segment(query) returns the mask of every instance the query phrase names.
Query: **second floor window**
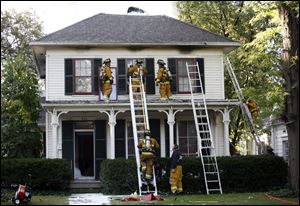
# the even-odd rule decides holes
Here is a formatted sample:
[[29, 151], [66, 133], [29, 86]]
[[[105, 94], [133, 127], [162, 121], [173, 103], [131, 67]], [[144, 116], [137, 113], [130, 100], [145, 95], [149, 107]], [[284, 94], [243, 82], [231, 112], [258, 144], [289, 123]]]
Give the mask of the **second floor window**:
[[[186, 62], [190, 65], [195, 65], [197, 62], [199, 66], [199, 71], [201, 76], [201, 80], [203, 88], [203, 92], [205, 93], [204, 62], [204, 58], [184, 58], [186, 59], [178, 58], [168, 58], [168, 63], [167, 65], [173, 77], [173, 81], [171, 83], [172, 92], [173, 94], [180, 93], [190, 93], [189, 82], [186, 66]], [[200, 81], [198, 80], [192, 80], [191, 84], [194, 86], [200, 86]], [[200, 77], [194, 73], [190, 73], [191, 80], [192, 79], [197, 79]], [[200, 88], [201, 87], [194, 87], [193, 89], [200, 93], [202, 92]], [[193, 67], [194, 71], [190, 70], [190, 72], [197, 72], [196, 67]]]
[[65, 69], [65, 95], [72, 95], [91, 94], [98, 95], [99, 79], [99, 72], [98, 72], [102, 65], [102, 59], [75, 59], [67, 58], [69, 59], [64, 59], [65, 66], [64, 71]]
[[92, 93], [92, 71], [91, 60], [75, 60], [75, 93]]

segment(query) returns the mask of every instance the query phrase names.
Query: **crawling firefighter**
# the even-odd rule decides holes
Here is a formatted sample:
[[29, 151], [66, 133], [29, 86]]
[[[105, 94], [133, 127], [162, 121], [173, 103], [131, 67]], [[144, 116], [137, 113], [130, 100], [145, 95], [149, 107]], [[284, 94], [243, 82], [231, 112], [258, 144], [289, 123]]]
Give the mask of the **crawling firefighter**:
[[254, 125], [256, 122], [256, 120], [258, 116], [260, 110], [258, 105], [257, 104], [255, 100], [254, 100], [248, 99], [250, 100], [247, 100], [246, 104], [249, 109], [250, 112], [253, 120]]
[[154, 159], [156, 156], [156, 150], [159, 149], [159, 145], [155, 138], [152, 136], [149, 130], [146, 130], [144, 133], [144, 138], [139, 140], [138, 147], [140, 151], [140, 157], [142, 176], [142, 180], [147, 182], [148, 184], [152, 180], [153, 172], [152, 168], [153, 168], [154, 163]]
[[158, 73], [157, 71], [156, 85], [159, 85], [160, 87], [161, 100], [166, 100], [171, 98], [172, 94], [171, 90], [171, 86], [172, 76], [168, 68], [165, 67], [165, 63], [163, 60], [159, 59], [157, 62], [157, 63], [159, 66]]
[[[147, 74], [147, 70], [146, 67], [143, 66], [143, 61], [141, 60], [136, 60], [136, 64], [133, 66], [132, 66], [129, 68], [127, 73], [133, 78], [132, 83], [132, 85], [140, 85], [140, 80], [136, 78], [140, 78], [140, 74], [141, 75], [143, 80], [144, 86], [145, 91], [146, 91], [146, 87], [145, 80]], [[138, 87], [133, 87], [133, 92], [140, 92], [140, 91]]]
[[110, 95], [112, 91], [113, 78], [112, 72], [110, 66], [111, 61], [109, 57], [108, 59], [105, 59], [103, 63], [104, 63], [103, 67], [102, 68], [102, 74], [101, 78], [103, 87], [103, 100], [107, 102], [109, 101]]

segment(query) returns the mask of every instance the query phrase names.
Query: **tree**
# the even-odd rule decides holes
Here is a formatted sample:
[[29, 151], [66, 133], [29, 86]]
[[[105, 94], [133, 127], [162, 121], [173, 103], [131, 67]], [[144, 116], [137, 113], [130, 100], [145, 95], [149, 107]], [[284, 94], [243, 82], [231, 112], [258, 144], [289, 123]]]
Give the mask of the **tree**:
[[17, 13], [14, 10], [1, 12], [1, 157], [40, 157], [41, 145], [40, 139], [41, 135], [37, 122], [39, 118], [39, 104], [37, 70], [33, 60], [33, 53], [28, 43], [42, 36], [42, 27], [37, 17], [30, 12], [26, 11], [21, 13]]
[[25, 52], [20, 51], [15, 58], [8, 58], [1, 73], [2, 73], [3, 81], [1, 85], [1, 158], [10, 157], [8, 158], [19, 157], [39, 157], [41, 152], [41, 137], [40, 130], [37, 124], [39, 117], [39, 106], [38, 83], [36, 75], [29, 69], [29, 65], [26, 61]]
[[277, 2], [280, 18], [282, 22], [283, 40], [283, 50], [282, 55], [281, 68], [285, 82], [285, 89], [287, 93], [285, 100], [285, 118], [287, 127], [289, 146], [289, 150], [290, 184], [292, 189], [298, 194], [299, 192], [299, 1], [293, 1], [289, 2], [284, 1], [284, 2]]
[[32, 13], [28, 11], [18, 13], [13, 10], [9, 11], [1, 11], [1, 66], [4, 65], [8, 58], [12, 57], [16, 57], [20, 50], [24, 51], [25, 59], [29, 64], [29, 68], [36, 73], [39, 73], [34, 63], [32, 50], [29, 46], [30, 42], [39, 38], [43, 35], [42, 30], [42, 25], [39, 20], [39, 18]]
[[[261, 110], [260, 117], [258, 120], [259, 132], [266, 132], [263, 128], [263, 120], [271, 115], [279, 117], [283, 109], [283, 100], [284, 93], [282, 88], [283, 80], [278, 67], [280, 56], [278, 52], [281, 45], [282, 38], [280, 32], [279, 21], [275, 18], [277, 14], [275, 8], [270, 9], [274, 2], [255, 2], [233, 1], [220, 1], [190, 2], [180, 1], [177, 6], [180, 13], [179, 18], [187, 22], [221, 35], [240, 42], [243, 45], [229, 54], [229, 57], [234, 68], [236, 75], [244, 96], [254, 99], [258, 102]], [[247, 137], [252, 135], [244, 129], [243, 119], [240, 114], [239, 108], [236, 108], [231, 114], [231, 121], [230, 125], [231, 135], [231, 154], [237, 153], [237, 146], [242, 136]], [[230, 78], [227, 72], [225, 74], [225, 92], [226, 98], [232, 99], [237, 97]]]

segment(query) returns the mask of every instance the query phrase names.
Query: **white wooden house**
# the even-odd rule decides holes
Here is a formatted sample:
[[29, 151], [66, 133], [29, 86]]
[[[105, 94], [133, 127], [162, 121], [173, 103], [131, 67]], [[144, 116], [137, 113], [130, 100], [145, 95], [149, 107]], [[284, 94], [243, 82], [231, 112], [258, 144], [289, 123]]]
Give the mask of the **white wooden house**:
[[[45, 79], [46, 91], [46, 100], [43, 106], [46, 111], [46, 158], [63, 158], [71, 161], [75, 179], [99, 179], [99, 165], [102, 160], [123, 157], [128, 158], [134, 156], [134, 149], [127, 81], [127, 68], [136, 58], [143, 59], [148, 71], [146, 83], [147, 87], [147, 100], [151, 130], [160, 144], [160, 157], [169, 157], [172, 144], [178, 143], [183, 153], [188, 156], [196, 156], [197, 146], [197, 140], [190, 98], [187, 73], [185, 66], [186, 61], [199, 63], [206, 96], [214, 142], [218, 156], [229, 156], [229, 112], [232, 107], [238, 105], [238, 100], [229, 100], [225, 98], [224, 75], [224, 68], [223, 61], [224, 55], [238, 47], [239, 43], [194, 26], [166, 16], [116, 15], [100, 13], [42, 38], [30, 43], [40, 72], [40, 77]], [[163, 59], [167, 64], [174, 78], [172, 83], [173, 99], [166, 102], [161, 102], [159, 91], [154, 82], [158, 67], [156, 63], [158, 59]], [[111, 100], [109, 104], [99, 99], [99, 68], [105, 58], [110, 58], [115, 78]], [[81, 175], [77, 175], [78, 169], [73, 168], [79, 168]]]

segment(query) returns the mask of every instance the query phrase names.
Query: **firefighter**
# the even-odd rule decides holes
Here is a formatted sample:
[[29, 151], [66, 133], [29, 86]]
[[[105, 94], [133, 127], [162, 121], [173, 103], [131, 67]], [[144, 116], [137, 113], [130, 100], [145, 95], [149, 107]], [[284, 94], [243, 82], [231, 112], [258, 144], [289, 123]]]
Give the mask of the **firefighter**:
[[[128, 75], [129, 75], [133, 78], [139, 78], [141, 73], [141, 75], [143, 79], [144, 87], [144, 88], [146, 92], [146, 88], [145, 79], [147, 74], [147, 70], [143, 65], [143, 61], [141, 60], [136, 60], [136, 64], [128, 69]], [[132, 85], [140, 85], [140, 80], [136, 79], [133, 79], [132, 81]], [[133, 92], [140, 92], [139, 88], [137, 87], [133, 87]]]
[[171, 190], [173, 194], [177, 192], [177, 193], [181, 193], [183, 191], [182, 184], [182, 168], [181, 161], [182, 157], [181, 153], [177, 144], [174, 144], [173, 149], [172, 148], [173, 152], [171, 158], [171, 167], [170, 178]]
[[160, 90], [161, 98], [159, 99], [164, 100], [170, 99], [172, 95], [171, 88], [171, 84], [172, 76], [168, 68], [164, 67], [165, 63], [163, 60], [159, 59], [157, 62], [157, 63], [159, 66], [158, 73], [157, 71], [156, 85], [160, 85]]
[[152, 136], [149, 130], [146, 130], [144, 133], [144, 138], [139, 140], [138, 147], [140, 151], [140, 157], [142, 176], [142, 180], [147, 182], [148, 183], [152, 180], [153, 176], [152, 178], [153, 170], [152, 170], [154, 163], [154, 159], [156, 156], [156, 150], [159, 149], [159, 145], [155, 138]]
[[249, 99], [250, 100], [247, 100], [246, 104], [249, 109], [250, 112], [253, 120], [254, 125], [256, 122], [256, 120], [258, 116], [259, 112], [259, 107], [256, 102], [257, 101], [253, 100]]
[[114, 76], [113, 78], [112, 72], [110, 66], [111, 61], [109, 57], [108, 59], [105, 59], [103, 63], [104, 63], [102, 69], [102, 74], [101, 79], [103, 87], [103, 100], [107, 102], [109, 102], [110, 95], [112, 91], [112, 87]]

